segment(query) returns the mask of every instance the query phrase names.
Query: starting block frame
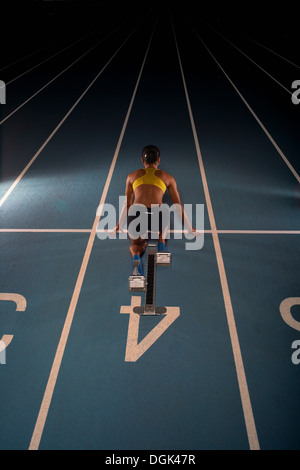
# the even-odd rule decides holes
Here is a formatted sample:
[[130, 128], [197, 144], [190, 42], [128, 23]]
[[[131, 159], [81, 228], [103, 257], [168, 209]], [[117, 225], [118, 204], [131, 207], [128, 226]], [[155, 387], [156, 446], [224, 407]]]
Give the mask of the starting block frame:
[[170, 266], [171, 260], [171, 253], [157, 252], [157, 246], [153, 244], [149, 244], [147, 250], [147, 278], [140, 276], [129, 276], [129, 283], [130, 291], [145, 291], [145, 306], [138, 306], [133, 308], [133, 312], [142, 315], [161, 315], [166, 313], [167, 311], [166, 307], [156, 306], [155, 298], [156, 296], [156, 266]]

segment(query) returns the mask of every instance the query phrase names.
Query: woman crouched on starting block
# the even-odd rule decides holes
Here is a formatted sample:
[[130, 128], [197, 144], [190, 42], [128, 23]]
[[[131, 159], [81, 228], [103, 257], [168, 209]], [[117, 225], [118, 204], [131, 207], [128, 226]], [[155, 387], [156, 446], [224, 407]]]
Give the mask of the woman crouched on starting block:
[[[120, 219], [114, 231], [120, 231], [127, 215], [127, 224], [128, 232], [131, 243], [130, 248], [133, 264], [133, 275], [137, 275], [144, 276], [141, 257], [145, 251], [147, 244], [148, 232], [158, 230], [158, 252], [166, 252], [166, 233], [170, 227], [163, 222], [169, 218], [164, 218], [163, 213], [163, 197], [167, 189], [174, 205], [178, 205], [181, 209], [182, 220], [189, 230], [195, 232], [186, 217], [183, 206], [181, 202], [175, 179], [169, 174], [162, 170], [158, 169], [160, 162], [160, 151], [155, 145], [148, 145], [142, 149], [142, 161], [144, 168], [136, 170], [128, 175], [126, 182], [125, 194], [127, 205], [122, 208]], [[153, 228], [153, 221], [156, 221], [155, 226]]]

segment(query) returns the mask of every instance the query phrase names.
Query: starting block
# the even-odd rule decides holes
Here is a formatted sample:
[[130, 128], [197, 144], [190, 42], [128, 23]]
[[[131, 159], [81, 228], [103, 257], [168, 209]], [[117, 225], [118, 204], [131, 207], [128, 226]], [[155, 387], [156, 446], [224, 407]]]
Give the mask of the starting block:
[[171, 254], [169, 253], [157, 252], [157, 246], [149, 244], [147, 251], [147, 280], [142, 276], [129, 276], [129, 286], [131, 291], [145, 291], [145, 306], [138, 306], [133, 308], [133, 312], [142, 315], [161, 315], [166, 313], [167, 309], [163, 307], [156, 306], [155, 301], [156, 275], [156, 265], [169, 266], [171, 261]]
[[133, 276], [129, 276], [129, 290], [134, 292], [139, 291], [145, 291], [146, 289], [146, 280], [144, 276], [138, 275], [131, 275]]
[[163, 252], [157, 252], [156, 255], [156, 264], [162, 266], [170, 266], [171, 262], [171, 253]]

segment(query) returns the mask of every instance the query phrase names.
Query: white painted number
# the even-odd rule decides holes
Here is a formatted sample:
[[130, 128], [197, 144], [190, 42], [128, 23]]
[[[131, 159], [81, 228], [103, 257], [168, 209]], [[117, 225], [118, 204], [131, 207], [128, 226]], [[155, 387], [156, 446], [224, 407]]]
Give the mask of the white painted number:
[[283, 300], [280, 305], [280, 312], [283, 319], [289, 326], [297, 330], [298, 331], [300, 331], [300, 322], [296, 320], [295, 319], [292, 315], [291, 313], [291, 309], [293, 306], [300, 305], [300, 297], [291, 297]]
[[[300, 297], [291, 297], [283, 300], [280, 305], [280, 312], [283, 319], [289, 326], [298, 331], [300, 331], [300, 322], [295, 319], [292, 315], [291, 310], [293, 306], [300, 305]], [[291, 357], [292, 363], [296, 365], [300, 364], [300, 340], [295, 340], [292, 344], [292, 349], [297, 349], [293, 353]]]
[[[10, 293], [0, 293], [0, 301], [11, 301], [15, 302], [16, 306], [16, 311], [25, 311], [27, 304], [26, 300], [22, 295]], [[5, 364], [6, 362], [6, 349], [11, 342], [13, 338], [13, 335], [3, 335], [0, 341], [0, 364]]]
[[138, 338], [140, 315], [133, 312], [133, 308], [137, 306], [141, 306], [141, 297], [133, 296], [131, 300], [131, 306], [121, 306], [120, 314], [129, 314], [129, 320], [127, 341], [125, 357], [125, 362], [136, 362], [154, 343], [179, 316], [180, 315], [180, 311], [179, 307], [166, 307], [167, 310], [162, 319], [147, 335], [143, 340], [138, 343]]

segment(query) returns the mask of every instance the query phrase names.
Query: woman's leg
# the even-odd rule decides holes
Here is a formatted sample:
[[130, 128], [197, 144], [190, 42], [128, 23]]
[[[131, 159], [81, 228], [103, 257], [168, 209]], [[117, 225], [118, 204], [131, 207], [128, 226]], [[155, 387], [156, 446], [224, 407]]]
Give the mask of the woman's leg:
[[130, 239], [131, 243], [129, 250], [132, 257], [133, 263], [132, 262], [133, 268], [133, 275], [144, 275], [143, 270], [141, 257], [145, 251], [147, 244], [147, 240], [139, 238], [140, 239], [134, 240], [135, 239]]
[[131, 256], [137, 255], [141, 257], [145, 251], [147, 245], [147, 241], [148, 240], [139, 238], [135, 240], [134, 239], [130, 239], [131, 244], [129, 249], [130, 251]]

